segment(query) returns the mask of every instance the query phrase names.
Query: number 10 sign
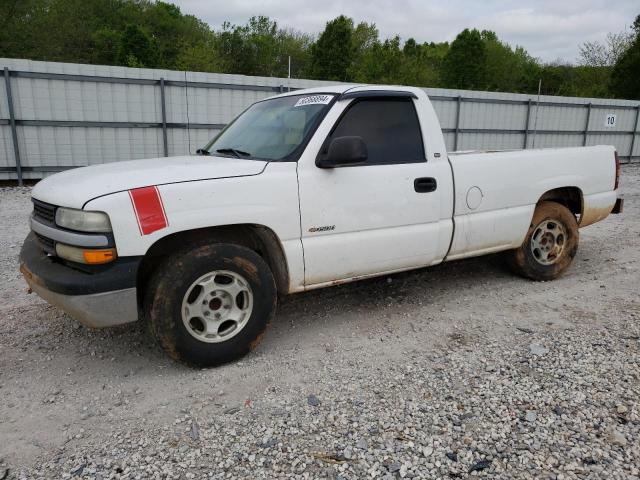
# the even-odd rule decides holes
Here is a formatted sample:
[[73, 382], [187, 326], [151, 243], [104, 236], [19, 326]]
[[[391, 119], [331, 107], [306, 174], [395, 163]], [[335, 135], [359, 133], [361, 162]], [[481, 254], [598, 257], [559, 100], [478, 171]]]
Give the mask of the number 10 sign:
[[604, 126], [607, 128], [612, 128], [616, 126], [616, 114], [611, 114], [611, 113], [606, 115], [605, 122]]

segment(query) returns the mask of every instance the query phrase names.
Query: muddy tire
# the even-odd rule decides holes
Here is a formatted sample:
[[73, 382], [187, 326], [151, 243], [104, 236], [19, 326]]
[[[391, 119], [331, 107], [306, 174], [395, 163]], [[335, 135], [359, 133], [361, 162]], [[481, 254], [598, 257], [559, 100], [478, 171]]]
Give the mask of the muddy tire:
[[252, 250], [234, 244], [210, 244], [183, 250], [168, 257], [158, 268], [151, 279], [144, 300], [144, 309], [150, 330], [167, 354], [174, 359], [193, 366], [204, 367], [216, 366], [242, 357], [257, 345], [275, 312], [277, 300], [275, 281], [267, 263]]
[[558, 203], [550, 201], [542, 201], [536, 207], [531, 224], [524, 241], [520, 248], [507, 252], [507, 260], [514, 272], [527, 278], [540, 281], [552, 280], [562, 275], [570, 265], [577, 252], [579, 237], [578, 225], [575, 216], [564, 206]]

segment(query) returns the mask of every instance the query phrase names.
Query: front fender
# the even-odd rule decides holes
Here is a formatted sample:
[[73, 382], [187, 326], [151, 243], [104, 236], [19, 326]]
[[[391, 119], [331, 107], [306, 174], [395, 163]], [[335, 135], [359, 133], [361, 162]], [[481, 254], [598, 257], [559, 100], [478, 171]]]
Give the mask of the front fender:
[[154, 228], [144, 229], [140, 223], [140, 213], [137, 209], [134, 195], [129, 191], [120, 192], [94, 199], [85, 204], [85, 209], [105, 211], [110, 217], [117, 250], [119, 256], [143, 256], [153, 244], [166, 236], [185, 231], [226, 225], [249, 224], [264, 225], [273, 231], [280, 241], [287, 259], [292, 286], [302, 284], [304, 276], [299, 218], [296, 163], [270, 163], [264, 174], [256, 176], [186, 182], [161, 185], [155, 187], [166, 221], [157, 223]]

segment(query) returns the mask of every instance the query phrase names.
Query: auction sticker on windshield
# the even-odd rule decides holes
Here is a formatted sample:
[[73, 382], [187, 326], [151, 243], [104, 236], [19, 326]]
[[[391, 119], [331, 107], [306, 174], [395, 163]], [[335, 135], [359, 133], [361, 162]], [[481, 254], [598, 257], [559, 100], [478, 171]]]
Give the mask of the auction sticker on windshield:
[[311, 96], [303, 97], [298, 100], [294, 106], [295, 107], [318, 104], [328, 104], [332, 99], [334, 95], [313, 95]]

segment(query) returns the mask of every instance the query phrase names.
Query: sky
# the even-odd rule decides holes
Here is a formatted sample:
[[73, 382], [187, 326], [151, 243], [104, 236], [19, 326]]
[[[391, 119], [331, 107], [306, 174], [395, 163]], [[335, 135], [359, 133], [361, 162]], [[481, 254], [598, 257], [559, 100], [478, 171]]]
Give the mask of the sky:
[[640, 0], [407, 0], [225, 0], [167, 0], [179, 6], [183, 13], [195, 15], [217, 30], [224, 21], [244, 25], [250, 16], [265, 15], [277, 21], [279, 25], [308, 33], [317, 34], [323, 30], [326, 22], [341, 14], [349, 15], [355, 22], [364, 21], [376, 24], [382, 39], [398, 34], [404, 40], [413, 37], [419, 42], [451, 41], [464, 27], [495, 30], [499, 38], [514, 46], [521, 45], [533, 56], [549, 62], [559, 59], [571, 62], [577, 61], [580, 44], [587, 41], [603, 41], [608, 32], [619, 32], [629, 28], [640, 11]]

